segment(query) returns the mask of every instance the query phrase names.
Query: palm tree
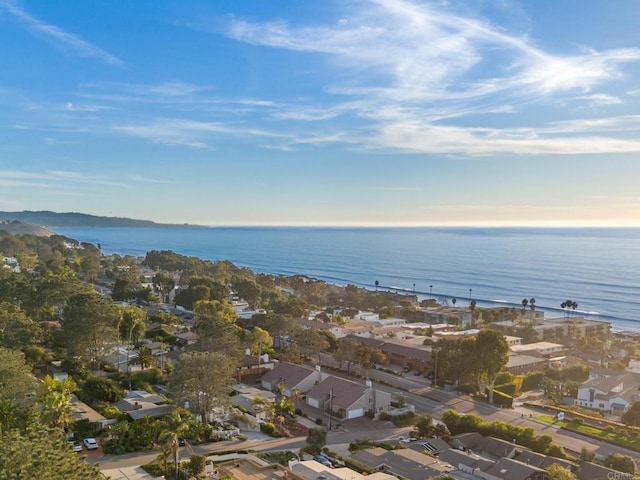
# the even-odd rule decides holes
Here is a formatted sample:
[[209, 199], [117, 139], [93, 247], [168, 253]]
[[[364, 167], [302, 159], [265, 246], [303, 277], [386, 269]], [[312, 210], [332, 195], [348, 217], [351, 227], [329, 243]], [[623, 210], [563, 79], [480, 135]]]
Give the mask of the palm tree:
[[[178, 478], [179, 465], [178, 460], [179, 442], [179, 438], [183, 437], [188, 431], [192, 420], [188, 412], [180, 409], [176, 409], [163, 419], [159, 436], [159, 441], [164, 452], [170, 450], [173, 456], [174, 466], [174, 478]], [[165, 470], [166, 468], [166, 458], [165, 460]]]
[[129, 364], [134, 365], [140, 365], [142, 371], [143, 370], [156, 364], [156, 359], [149, 348], [145, 347], [140, 347], [137, 352], [135, 356], [130, 360]]

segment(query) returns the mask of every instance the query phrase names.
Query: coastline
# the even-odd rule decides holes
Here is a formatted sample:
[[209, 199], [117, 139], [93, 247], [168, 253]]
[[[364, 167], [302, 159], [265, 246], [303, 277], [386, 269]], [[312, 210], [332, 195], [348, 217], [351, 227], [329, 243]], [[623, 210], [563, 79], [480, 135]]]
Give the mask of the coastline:
[[559, 304], [569, 297], [580, 304], [575, 313], [590, 319], [610, 322], [616, 331], [640, 331], [640, 312], [634, 299], [640, 285], [635, 272], [640, 269], [640, 229], [625, 229], [620, 235], [618, 230], [602, 229], [590, 230], [591, 237], [585, 237], [577, 229], [553, 230], [512, 229], [384, 228], [379, 229], [234, 227], [225, 228], [89, 227], [80, 229], [55, 229], [57, 233], [94, 244], [101, 244], [103, 253], [142, 257], [150, 250], [171, 250], [181, 254], [212, 261], [226, 260], [255, 272], [287, 276], [302, 275], [343, 286], [349, 284], [373, 290], [378, 279], [381, 288], [416, 294], [422, 299], [458, 300], [460, 305], [468, 304], [471, 288], [478, 306], [503, 306], [521, 308], [520, 299], [535, 297], [537, 309], [545, 312], [548, 318], [558, 318], [565, 315]]

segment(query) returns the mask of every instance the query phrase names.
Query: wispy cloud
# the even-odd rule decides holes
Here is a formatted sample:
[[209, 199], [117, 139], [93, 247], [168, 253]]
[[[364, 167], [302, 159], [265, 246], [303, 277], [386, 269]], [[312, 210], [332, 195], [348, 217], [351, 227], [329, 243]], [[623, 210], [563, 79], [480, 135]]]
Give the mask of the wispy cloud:
[[88, 175], [78, 172], [58, 170], [52, 170], [41, 172], [35, 172], [12, 170], [0, 171], [0, 185], [7, 187], [38, 187], [47, 188], [60, 186], [61, 182], [70, 185], [78, 186], [87, 185], [101, 185], [122, 188], [129, 188], [129, 185], [109, 178], [92, 175]]
[[287, 135], [268, 131], [256, 128], [237, 126], [220, 122], [204, 122], [185, 119], [165, 118], [160, 118], [144, 123], [125, 125], [115, 125], [111, 128], [115, 131], [146, 139], [155, 143], [171, 146], [185, 146], [198, 149], [215, 147], [214, 142], [222, 136], [242, 136], [278, 138], [291, 138]]
[[[483, 19], [459, 15], [443, 3], [422, 3], [399, 0], [373, 0], [347, 3], [343, 11], [336, 12], [336, 21], [320, 25], [294, 25], [281, 21], [256, 23], [238, 18], [229, 24], [227, 33], [231, 38], [254, 45], [325, 55], [327, 68], [339, 68], [341, 80], [325, 86], [325, 91], [334, 97], [334, 104], [281, 105], [269, 115], [279, 120], [324, 122], [347, 114], [370, 121], [369, 136], [361, 136], [364, 145], [418, 152], [459, 153], [513, 153], [526, 154], [555, 153], [562, 154], [640, 151], [640, 143], [634, 139], [610, 138], [591, 130], [587, 136], [552, 136], [545, 125], [532, 125], [524, 131], [506, 128], [479, 128], [453, 124], [453, 120], [483, 114], [501, 115], [518, 113], [533, 106], [543, 106], [571, 99], [587, 106], [605, 107], [622, 103], [619, 97], [594, 90], [622, 78], [624, 64], [640, 61], [640, 48], [623, 48], [598, 51], [590, 48], [582, 48], [569, 55], [548, 53], [527, 37], [511, 34]], [[350, 135], [345, 132], [336, 141], [342, 141]], [[330, 131], [323, 136], [330, 138]]]
[[19, 6], [17, 2], [13, 0], [0, 0], [0, 8], [12, 15], [24, 28], [35, 35], [40, 36], [65, 51], [69, 51], [78, 56], [96, 58], [108, 64], [119, 66], [123, 65], [122, 61], [116, 57], [100, 48], [88, 42], [75, 34], [67, 32], [59, 27], [47, 23], [35, 17]]

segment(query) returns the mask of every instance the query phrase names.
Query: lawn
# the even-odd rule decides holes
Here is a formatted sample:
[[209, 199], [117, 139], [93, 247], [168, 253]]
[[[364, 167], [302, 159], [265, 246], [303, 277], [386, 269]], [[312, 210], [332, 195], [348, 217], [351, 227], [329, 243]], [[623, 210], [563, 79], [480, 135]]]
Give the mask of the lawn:
[[640, 451], [640, 438], [631, 438], [614, 430], [610, 430], [586, 424], [582, 424], [575, 421], [557, 420], [553, 417], [545, 415], [536, 415], [534, 419], [544, 422], [548, 424], [553, 425], [594, 438], [616, 445], [625, 447], [636, 451]]

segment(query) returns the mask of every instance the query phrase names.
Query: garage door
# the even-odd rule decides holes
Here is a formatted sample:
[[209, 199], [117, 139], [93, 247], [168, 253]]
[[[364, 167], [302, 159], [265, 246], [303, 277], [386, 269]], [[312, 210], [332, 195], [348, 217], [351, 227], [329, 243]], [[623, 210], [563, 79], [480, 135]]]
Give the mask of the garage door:
[[358, 409], [355, 409], [347, 411], [347, 418], [349, 419], [356, 418], [364, 416], [364, 409], [362, 408]]

